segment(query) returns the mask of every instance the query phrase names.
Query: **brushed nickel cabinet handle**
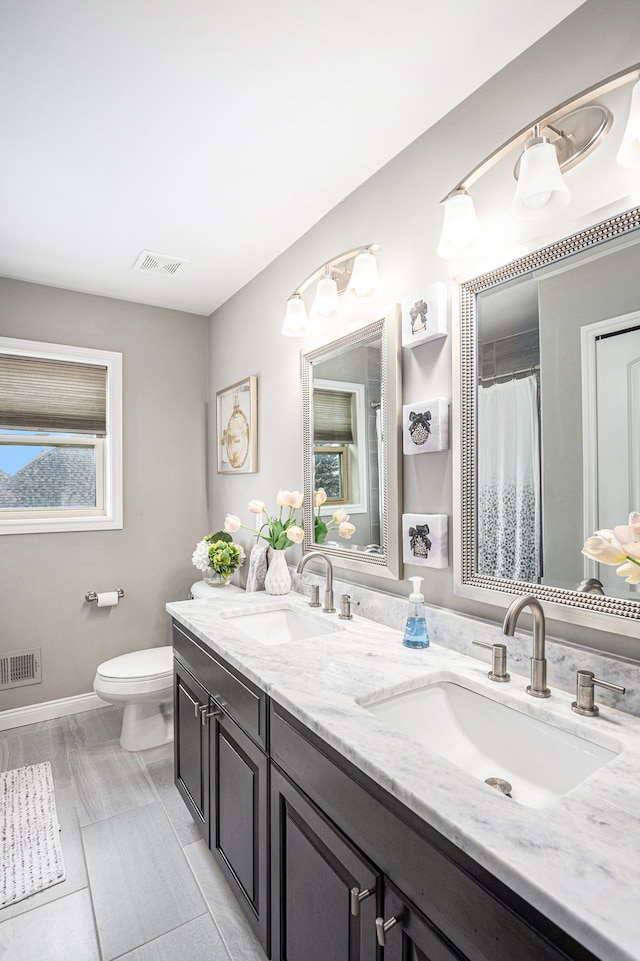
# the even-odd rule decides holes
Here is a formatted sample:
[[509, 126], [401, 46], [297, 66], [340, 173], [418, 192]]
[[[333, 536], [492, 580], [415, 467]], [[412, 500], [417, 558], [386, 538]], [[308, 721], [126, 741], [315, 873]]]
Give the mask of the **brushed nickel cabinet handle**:
[[392, 917], [386, 921], [379, 916], [375, 921], [377, 940], [379, 945], [383, 948], [386, 944], [386, 932], [396, 925], [398, 922], [398, 918]]
[[366, 889], [361, 891], [358, 887], [352, 887], [350, 894], [351, 915], [358, 916], [360, 912], [360, 902], [374, 893], [374, 889]]

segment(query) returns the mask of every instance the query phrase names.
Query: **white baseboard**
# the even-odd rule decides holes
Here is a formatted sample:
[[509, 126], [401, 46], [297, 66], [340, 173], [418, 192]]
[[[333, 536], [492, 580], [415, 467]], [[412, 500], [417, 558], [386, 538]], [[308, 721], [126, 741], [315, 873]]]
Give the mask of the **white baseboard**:
[[93, 692], [75, 696], [0, 712], [0, 732], [15, 728], [108, 706], [109, 705]]

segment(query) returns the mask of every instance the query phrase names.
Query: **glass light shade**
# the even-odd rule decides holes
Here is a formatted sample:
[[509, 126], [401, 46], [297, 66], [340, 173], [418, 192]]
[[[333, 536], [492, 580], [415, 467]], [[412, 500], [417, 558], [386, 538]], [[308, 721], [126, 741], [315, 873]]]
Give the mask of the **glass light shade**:
[[339, 314], [339, 301], [337, 285], [336, 281], [329, 275], [325, 275], [317, 283], [315, 298], [311, 310], [311, 317], [320, 319], [329, 320], [337, 318]]
[[303, 336], [307, 331], [309, 323], [309, 319], [307, 313], [305, 303], [299, 295], [295, 295], [287, 301], [285, 317], [281, 332], [283, 335], [292, 337]]
[[382, 292], [378, 274], [375, 256], [369, 250], [360, 253], [355, 257], [350, 281], [347, 288], [346, 295], [349, 299], [368, 302], [378, 300]]
[[480, 227], [475, 210], [473, 199], [465, 190], [459, 190], [452, 194], [444, 203], [444, 215], [442, 232], [437, 252], [442, 259], [454, 259], [463, 257], [480, 234]]
[[640, 167], [640, 81], [635, 84], [632, 92], [630, 110], [626, 128], [616, 158], [619, 165], [623, 167]]
[[555, 147], [548, 140], [538, 139], [526, 148], [520, 160], [519, 180], [511, 207], [512, 217], [521, 220], [545, 219], [566, 206], [572, 198], [560, 170]]

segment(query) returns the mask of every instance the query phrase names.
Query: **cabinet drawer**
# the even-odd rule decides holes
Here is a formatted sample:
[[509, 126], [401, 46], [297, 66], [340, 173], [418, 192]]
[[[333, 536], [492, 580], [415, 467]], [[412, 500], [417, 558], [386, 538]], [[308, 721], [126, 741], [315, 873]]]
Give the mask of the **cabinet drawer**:
[[262, 749], [267, 747], [267, 695], [246, 679], [239, 676], [232, 667], [224, 663], [217, 655], [203, 649], [197, 639], [174, 621], [173, 628], [173, 638], [174, 654], [196, 678], [225, 711]]

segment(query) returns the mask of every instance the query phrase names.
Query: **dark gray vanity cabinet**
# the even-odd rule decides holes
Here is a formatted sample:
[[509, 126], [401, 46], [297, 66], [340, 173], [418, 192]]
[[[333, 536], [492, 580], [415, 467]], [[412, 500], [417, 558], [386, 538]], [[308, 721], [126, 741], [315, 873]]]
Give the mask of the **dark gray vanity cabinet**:
[[209, 847], [239, 900], [262, 946], [267, 950], [269, 921], [268, 900], [268, 826], [267, 821], [268, 799], [268, 764], [266, 754], [222, 711], [212, 718], [209, 725], [210, 765], [210, 828]]
[[174, 649], [176, 669], [176, 783], [264, 949], [274, 961], [604, 961], [592, 954], [385, 790], [180, 626], [174, 623]]
[[349, 841], [276, 767], [272, 766], [271, 778], [272, 906], [272, 961], [373, 961], [376, 957], [375, 917], [381, 906], [381, 878], [379, 872]]
[[202, 724], [202, 712], [209, 709], [209, 694], [178, 659], [174, 660], [174, 722], [175, 734], [174, 747], [175, 783], [184, 801], [207, 841], [209, 840], [209, 756], [208, 731]]
[[211, 852], [220, 866], [265, 951], [269, 945], [268, 856], [268, 762], [266, 752], [266, 695], [211, 652], [201, 647], [196, 638], [175, 623], [173, 633], [175, 673], [175, 779], [177, 787], [196, 821], [200, 825]]
[[[383, 961], [569, 961], [599, 961], [594, 956], [390, 795], [272, 700], [271, 704], [270, 745], [272, 762], [278, 766], [333, 827], [382, 876], [382, 897], [378, 915], [383, 922], [395, 921], [384, 934]], [[274, 918], [278, 913], [276, 887], [272, 891]]]

